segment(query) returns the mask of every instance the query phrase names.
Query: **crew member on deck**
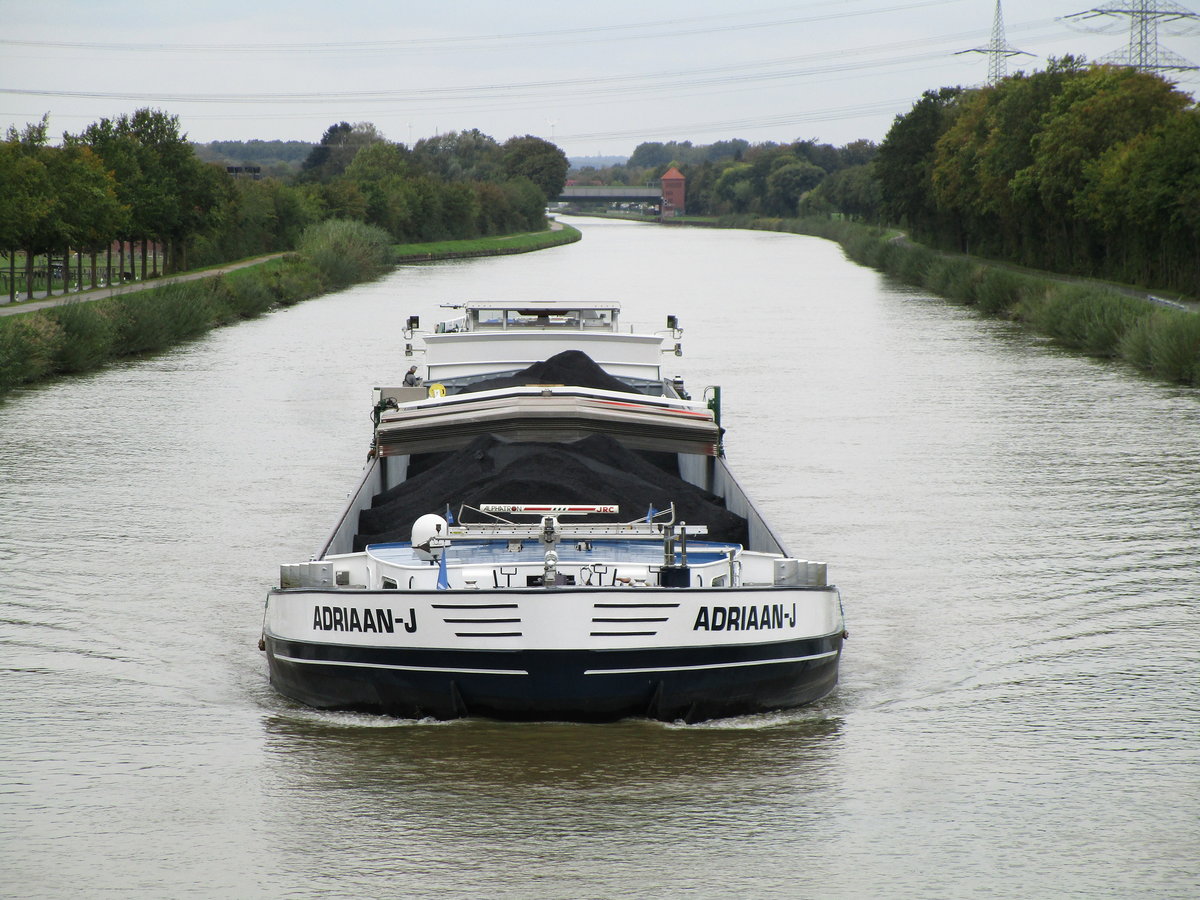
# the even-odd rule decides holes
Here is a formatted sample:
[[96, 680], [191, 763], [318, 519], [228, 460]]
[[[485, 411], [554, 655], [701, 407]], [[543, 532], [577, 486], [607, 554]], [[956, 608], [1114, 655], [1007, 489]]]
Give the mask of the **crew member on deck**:
[[405, 386], [414, 387], [418, 387], [422, 385], [423, 379], [417, 375], [417, 366], [410, 366], [410, 368], [404, 377], [403, 382]]

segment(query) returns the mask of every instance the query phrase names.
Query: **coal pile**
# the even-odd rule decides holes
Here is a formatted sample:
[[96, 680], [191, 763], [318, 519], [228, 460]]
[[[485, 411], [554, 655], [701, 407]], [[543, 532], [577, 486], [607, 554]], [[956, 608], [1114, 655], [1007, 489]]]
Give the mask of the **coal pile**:
[[445, 514], [447, 506], [457, 515], [460, 504], [477, 507], [484, 503], [620, 504], [619, 515], [588, 515], [588, 522], [622, 522], [637, 519], [653, 507], [661, 512], [674, 501], [677, 521], [708, 525], [708, 540], [747, 544], [748, 531], [745, 519], [726, 510], [721, 499], [676, 477], [607, 435], [594, 435], [574, 443], [505, 442], [486, 434], [456, 453], [443, 454], [429, 467], [375, 498], [373, 507], [360, 513], [359, 532], [355, 537], [355, 551], [369, 544], [410, 540], [412, 522], [427, 513]]
[[584, 352], [577, 350], [566, 350], [544, 361], [538, 362], [517, 373], [474, 383], [462, 388], [458, 393], [465, 393], [535, 384], [567, 385], [631, 393], [642, 393], [607, 373]]

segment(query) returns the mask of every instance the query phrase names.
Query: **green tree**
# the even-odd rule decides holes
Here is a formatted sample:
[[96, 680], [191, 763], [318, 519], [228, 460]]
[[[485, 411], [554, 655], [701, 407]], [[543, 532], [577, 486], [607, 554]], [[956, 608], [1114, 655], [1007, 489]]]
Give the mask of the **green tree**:
[[1046, 221], [1049, 240], [1045, 244], [1053, 253], [1045, 262], [1053, 267], [1071, 271], [1088, 272], [1104, 251], [1093, 243], [1091, 223], [1082, 213], [1085, 205], [1082, 198], [1100, 157], [1110, 149], [1156, 127], [1189, 105], [1190, 99], [1159, 77], [1127, 68], [1099, 66], [1068, 80], [1054, 101], [1033, 141], [1032, 166], [1018, 174], [1015, 187]]
[[1200, 110], [1193, 108], [1179, 112], [1154, 129], [1106, 152], [1093, 168], [1088, 187], [1075, 204], [1105, 233], [1109, 260], [1116, 276], [1133, 282], [1195, 294], [1200, 277]]
[[137, 141], [127, 128], [120, 125], [118, 120], [102, 118], [97, 122], [90, 124], [78, 136], [64, 135], [64, 143], [68, 145], [75, 143], [87, 146], [100, 157], [105, 167], [113, 176], [117, 200], [123, 212], [117, 225], [116, 236], [121, 242], [117, 266], [121, 272], [127, 271], [124, 256], [126, 242], [133, 241], [143, 234], [144, 228], [138, 212], [145, 179]]
[[692, 141], [646, 142], [638, 145], [626, 164], [633, 169], [665, 170], [667, 166], [673, 163], [683, 171], [683, 167], [728, 161], [740, 161], [751, 146], [744, 138], [713, 142], [709, 145], [693, 145]]
[[0, 149], [0, 183], [5, 187], [0, 193], [0, 244], [9, 256], [10, 277], [9, 281], [10, 301], [15, 297], [15, 258], [17, 250], [25, 250], [25, 282], [27, 294], [32, 296], [34, 253], [43, 249], [51, 230], [50, 225], [55, 205], [52, 180], [47, 164], [45, 143], [47, 116], [37, 125], [27, 126], [22, 133], [10, 126]]
[[865, 139], [859, 139], [848, 144], [841, 148], [840, 159], [840, 168], [847, 168], [869, 164], [878, 152], [878, 146], [872, 141]]
[[301, 164], [301, 174], [310, 177], [306, 180], [318, 180], [318, 174], [323, 171], [334, 152], [352, 132], [353, 128], [348, 122], [343, 121], [335, 124], [326, 129], [319, 143], [311, 149]]
[[561, 194], [569, 167], [569, 162], [562, 150], [552, 143], [531, 135], [509, 138], [502, 147], [504, 171], [509, 178], [526, 177], [540, 189], [546, 202], [554, 200]]
[[952, 122], [953, 107], [962, 91], [960, 87], [944, 87], [937, 90], [926, 91], [909, 112], [897, 117], [880, 147], [873, 164], [883, 193], [885, 215], [894, 222], [906, 225], [919, 234], [937, 236], [944, 231], [945, 221], [935, 201], [932, 180], [938, 140]]
[[662, 142], [643, 142], [636, 147], [628, 162], [629, 167], [644, 168], [654, 168], [665, 167], [674, 159], [682, 158], [678, 150], [691, 148], [691, 142], [684, 142], [680, 144], [673, 142], [669, 145]]
[[1014, 196], [1013, 183], [1018, 173], [1033, 164], [1033, 140], [1056, 97], [1060, 94], [1066, 81], [1086, 69], [1083, 59], [1067, 56], [1060, 59], [1051, 59], [1046, 70], [1028, 75], [1019, 72], [998, 84], [988, 110], [988, 128], [985, 143], [979, 154], [977, 173], [982, 214], [992, 217], [992, 221], [982, 223], [974, 237], [974, 244], [985, 251], [997, 246], [1004, 248], [999, 251], [1015, 261], [1032, 262], [1040, 256], [1045, 239], [1042, 218], [1029, 215], [1026, 207]]
[[[85, 250], [94, 250], [113, 241], [125, 216], [125, 211], [117, 198], [115, 181], [96, 154], [87, 146], [67, 145], [49, 152], [47, 170], [53, 185], [54, 207], [52, 217], [56, 233], [55, 240], [58, 249], [75, 248], [81, 253]], [[68, 257], [64, 254], [64, 267]]]
[[748, 175], [751, 202], [747, 204], [747, 209], [762, 210], [765, 206], [767, 190], [767, 180], [772, 171], [779, 167], [799, 161], [799, 157], [794, 154], [790, 146], [780, 145], [774, 142], [766, 142], [752, 146], [744, 155], [743, 159], [750, 167]]
[[478, 236], [479, 197], [469, 182], [460, 182], [445, 185], [442, 190], [442, 209], [445, 226], [448, 232], [456, 238], [466, 238]]
[[687, 205], [689, 213], [696, 215], [709, 215], [717, 212], [719, 202], [714, 194], [714, 186], [725, 164], [720, 164], [708, 161], [693, 165], [680, 165], [680, 171], [685, 175], [687, 192]]
[[718, 211], [740, 213], [748, 211], [754, 194], [752, 165], [748, 163], [734, 163], [727, 166], [713, 184], [712, 196], [718, 202]]
[[513, 213], [513, 223], [518, 231], [537, 231], [545, 229], [545, 196], [542, 188], [526, 177], [520, 176], [503, 183], [502, 188], [507, 196]]
[[410, 193], [407, 175], [412, 169], [407, 151], [397, 144], [381, 141], [362, 148], [346, 171], [346, 178], [355, 185], [366, 201], [365, 221], [387, 231], [398, 241], [409, 241], [412, 231]]
[[445, 225], [442, 209], [441, 183], [428, 176], [420, 176], [410, 180], [408, 184], [411, 194], [413, 232], [409, 239], [416, 241], [435, 241], [445, 239], [451, 236]]
[[114, 175], [118, 200], [130, 213], [122, 229], [124, 238], [142, 241], [142, 276], [146, 275], [146, 240], [153, 239], [167, 244], [170, 258], [174, 258], [188, 239], [205, 228], [221, 199], [220, 182], [225, 176], [219, 167], [203, 164], [196, 157], [185, 135], [181, 133], [178, 116], [143, 107], [132, 114], [102, 120], [89, 126], [78, 136], [64, 135], [64, 142], [69, 145], [81, 144], [90, 147]]
[[377, 141], [361, 148], [347, 167], [345, 174], [353, 180], [361, 184], [365, 182], [405, 176], [410, 171], [409, 154], [400, 145], [386, 141]]
[[978, 176], [979, 157], [987, 137], [987, 115], [989, 103], [997, 95], [994, 87], [982, 90], [965, 92], [958, 97], [952, 121], [936, 141], [931, 183], [935, 204], [953, 231], [954, 246], [963, 250], [971, 250], [971, 239], [975, 234], [992, 230], [980, 226], [980, 220], [985, 217]]
[[305, 181], [326, 182], [344, 173], [362, 148], [386, 140], [373, 123], [361, 122], [352, 125], [344, 121], [329, 127], [323, 135], [319, 144], [315, 146], [301, 165], [300, 179]]
[[369, 201], [357, 183], [347, 177], [337, 177], [321, 185], [321, 194], [327, 218], [366, 222]]
[[222, 217], [222, 227], [218, 233], [219, 258], [264, 253], [277, 249], [277, 238], [279, 226], [276, 198], [278, 183], [273, 179], [256, 180], [240, 178], [228, 180], [227, 187], [228, 194]]
[[[812, 212], [818, 212], [818, 204], [822, 204], [851, 218], [869, 222], [878, 221], [881, 215], [882, 199], [881, 189], [870, 165], [863, 164], [842, 169], [828, 176], [814, 192]], [[803, 203], [800, 211], [808, 211]]]
[[807, 161], [795, 160], [785, 162], [771, 171], [766, 180], [766, 197], [768, 210], [784, 216], [795, 216], [797, 209], [797, 204], [802, 196], [816, 187], [826, 176], [825, 170]]
[[503, 151], [495, 139], [475, 129], [461, 132], [451, 132], [418, 141], [412, 152], [414, 161], [427, 172], [448, 181], [463, 180], [500, 181], [504, 178]]
[[[137, 142], [143, 176], [139, 215], [143, 228], [142, 238], [152, 238], [167, 245], [170, 258], [174, 258], [186, 240], [205, 229], [220, 199], [220, 182], [226, 177], [221, 167], [202, 163], [197, 159], [185, 134], [181, 133], [178, 116], [143, 107], [126, 120], [123, 116], [118, 122]], [[143, 277], [145, 273], [145, 244], [143, 244]]]

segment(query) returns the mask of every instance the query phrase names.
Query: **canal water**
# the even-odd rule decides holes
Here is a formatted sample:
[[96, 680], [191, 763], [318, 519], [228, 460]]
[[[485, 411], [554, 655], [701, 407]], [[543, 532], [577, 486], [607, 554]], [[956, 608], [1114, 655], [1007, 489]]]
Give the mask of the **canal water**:
[[[537, 254], [401, 268], [384, 279], [232, 327], [151, 359], [18, 392], [0, 404], [0, 895], [13, 897], [854, 898], [1197, 897], [1200, 875], [1200, 394], [1067, 354], [1004, 323], [985, 320], [847, 262], [835, 244], [805, 237], [581, 220], [583, 242]], [[401, 327], [409, 313], [433, 323], [440, 303], [489, 298], [620, 299], [627, 320], [656, 327], [674, 312], [685, 326], [685, 356], [667, 360], [694, 392], [722, 385], [729, 460], [795, 556], [826, 560], [844, 598], [849, 632], [837, 694], [799, 711], [686, 726], [635, 721], [603, 726], [417, 722], [309, 711], [273, 694], [257, 644], [262, 602], [280, 564], [315, 552], [366, 458], [371, 386], [396, 382], [406, 368]]]

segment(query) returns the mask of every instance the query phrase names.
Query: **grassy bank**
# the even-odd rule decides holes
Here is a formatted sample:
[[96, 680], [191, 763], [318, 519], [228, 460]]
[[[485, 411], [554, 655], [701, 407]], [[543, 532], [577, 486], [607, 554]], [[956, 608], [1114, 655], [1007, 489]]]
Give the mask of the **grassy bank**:
[[768, 219], [726, 216], [718, 221], [719, 226], [779, 231], [818, 236], [839, 242], [853, 260], [945, 298], [977, 309], [981, 314], [1014, 320], [1064, 346], [1094, 357], [1123, 361], [1140, 371], [1167, 382], [1200, 386], [1200, 314], [1152, 303], [1114, 288], [1077, 283], [1048, 274], [1028, 273], [968, 256], [945, 254], [899, 238], [895, 232], [844, 221], [821, 219]]
[[192, 281], [177, 282], [88, 302], [70, 302], [52, 308], [0, 318], [0, 393], [48, 378], [93, 370], [119, 359], [161, 351], [213, 329], [380, 276], [400, 259], [434, 259], [526, 252], [580, 239], [574, 228], [474, 241], [458, 241], [435, 244], [392, 246], [386, 232], [355, 222], [334, 221], [317, 224], [306, 231], [296, 252], [245, 269]]
[[530, 252], [579, 241], [582, 235], [577, 229], [565, 224], [556, 230], [463, 240], [397, 245], [393, 247], [394, 260], [399, 263], [506, 255]]

